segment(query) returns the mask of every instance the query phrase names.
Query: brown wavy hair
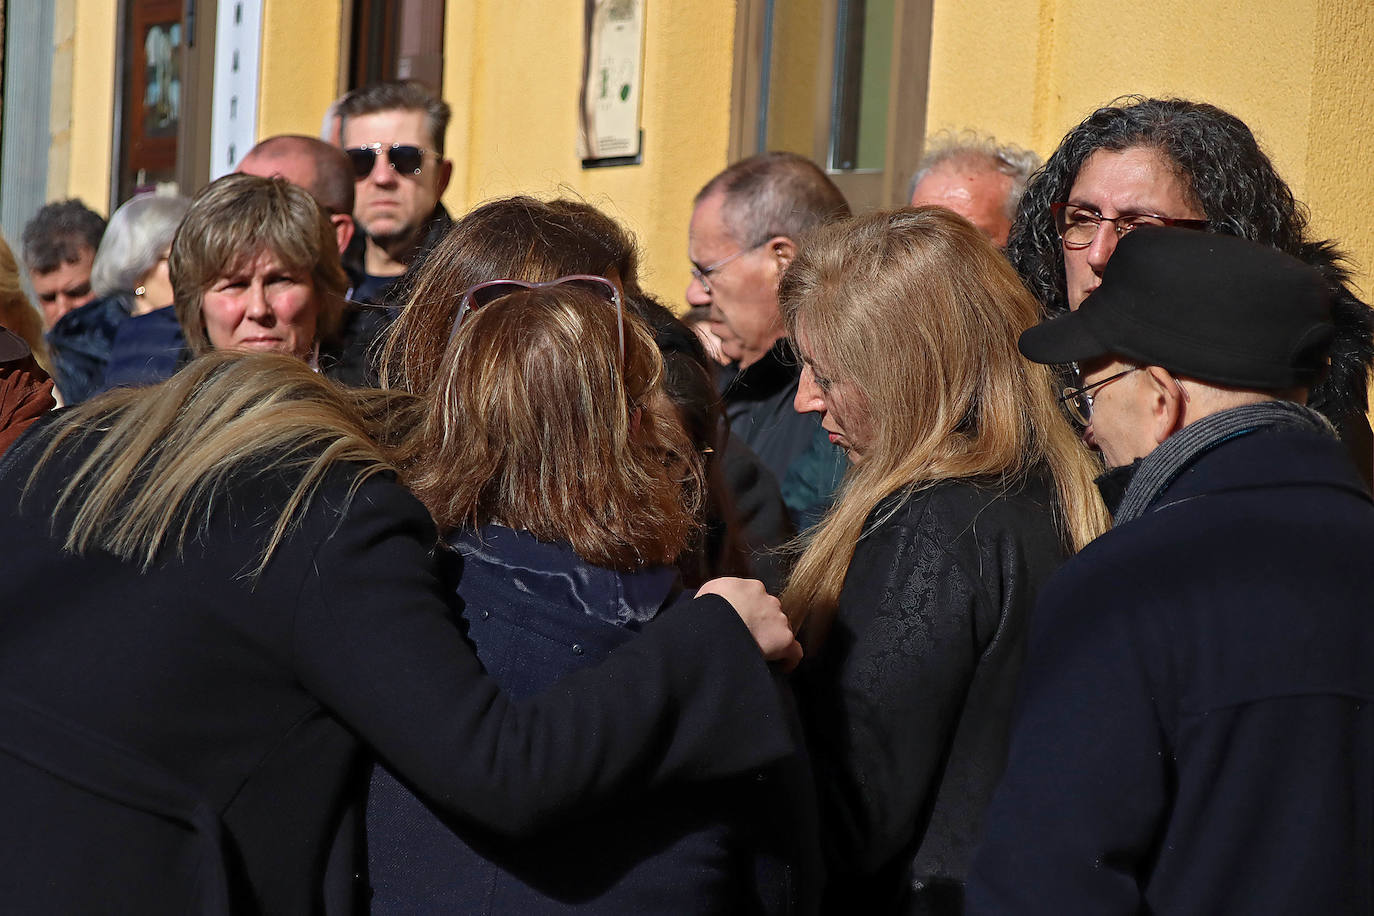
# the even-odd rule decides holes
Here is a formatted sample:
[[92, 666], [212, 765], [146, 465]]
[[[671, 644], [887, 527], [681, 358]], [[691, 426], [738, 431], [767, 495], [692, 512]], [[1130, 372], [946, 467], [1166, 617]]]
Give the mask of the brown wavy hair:
[[[444, 351], [436, 378], [424, 398], [423, 419], [408, 442], [404, 464], [408, 482], [443, 531], [495, 523], [528, 531], [540, 540], [568, 542], [582, 559], [595, 565], [622, 570], [674, 562], [692, 535], [702, 486], [696, 454], [678, 422], [660, 414], [659, 383], [663, 365], [649, 328], [628, 310], [624, 316], [625, 354], [622, 368], [615, 308], [596, 294], [570, 285], [510, 294], [467, 314], [451, 341], [443, 328]], [[427, 307], [417, 299], [406, 308], [413, 314]], [[435, 311], [447, 314], [447, 298]]]
[[542, 201], [528, 196], [513, 196], [484, 203], [457, 221], [427, 257], [408, 290], [405, 308], [387, 336], [381, 355], [381, 384], [426, 396], [437, 380], [461, 292], [480, 282], [503, 278], [543, 283], [570, 274], [618, 275], [628, 294], [635, 291], [637, 256], [634, 238], [615, 221], [585, 202], [573, 200]]
[[1041, 310], [1004, 257], [969, 222], [941, 208], [925, 207], [872, 214], [826, 227], [807, 239], [779, 285], [783, 312], [793, 341], [800, 332], [832, 378], [855, 388], [868, 403], [872, 439], [863, 462], [850, 468], [834, 507], [814, 530], [782, 596], [784, 608], [796, 626], [805, 623], [813, 634], [826, 632], [856, 545], [877, 505], [893, 493], [917, 491], [948, 479], [991, 478], [1010, 489], [1031, 474], [1049, 470], [1057, 490], [1056, 520], [1066, 548], [1078, 549], [1107, 528], [1108, 517], [1092, 482], [1100, 468], [1066, 421], [1054, 398], [1051, 369], [1025, 361], [1016, 348], [1020, 333], [1040, 320]]
[[43, 332], [42, 316], [33, 306], [24, 292], [21, 284], [18, 265], [11, 249], [4, 238], [0, 235], [0, 324], [25, 340], [38, 363], [50, 374], [53, 369]]

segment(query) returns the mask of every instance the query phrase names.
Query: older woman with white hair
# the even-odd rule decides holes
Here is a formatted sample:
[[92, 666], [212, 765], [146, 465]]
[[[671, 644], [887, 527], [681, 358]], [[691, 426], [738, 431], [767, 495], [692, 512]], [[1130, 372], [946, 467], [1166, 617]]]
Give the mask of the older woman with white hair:
[[168, 274], [167, 259], [173, 237], [190, 204], [183, 196], [152, 193], [135, 196], [113, 213], [95, 257], [91, 277], [92, 287], [98, 298], [62, 317], [48, 334], [59, 389], [66, 403], [79, 403], [100, 390], [116, 330], [126, 318], [172, 305], [172, 291]]
[[142, 314], [172, 304], [172, 290], [167, 268], [167, 261], [173, 237], [191, 202], [181, 195], [154, 193], [136, 196], [117, 210], [111, 218], [93, 263], [91, 279], [92, 287], [99, 297], [132, 292], [132, 314]]

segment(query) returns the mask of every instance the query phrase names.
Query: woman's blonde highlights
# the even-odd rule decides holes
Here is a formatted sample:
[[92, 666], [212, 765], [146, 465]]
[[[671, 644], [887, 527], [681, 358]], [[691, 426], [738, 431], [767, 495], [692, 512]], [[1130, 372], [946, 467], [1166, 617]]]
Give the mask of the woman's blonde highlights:
[[1058, 524], [1067, 548], [1079, 548], [1106, 527], [1106, 514], [1092, 485], [1096, 465], [1056, 407], [1051, 372], [1022, 358], [1015, 348], [1018, 334], [1039, 319], [1039, 309], [1006, 261], [967, 221], [936, 207], [871, 214], [824, 228], [806, 240], [782, 281], [780, 295], [790, 334], [805, 341], [835, 381], [862, 392], [868, 402], [870, 437], [861, 463], [850, 468], [837, 501], [809, 538], [782, 598], [793, 623], [819, 635], [828, 627], [855, 547], [879, 504], [894, 493], [915, 491], [943, 480], [978, 478], [1011, 488], [1039, 469], [1048, 469], [1057, 493]]
[[378, 438], [388, 438], [390, 425], [408, 399], [394, 393], [349, 389], [324, 379], [295, 357], [272, 354], [250, 355], [220, 350], [199, 358], [162, 385], [141, 389], [117, 389], [71, 410], [54, 421], [45, 447], [28, 479], [30, 486], [48, 460], [90, 438], [94, 445], [60, 492], [52, 524], [71, 519], [63, 546], [79, 554], [97, 547], [147, 569], [164, 549], [180, 552], [194, 532], [205, 525], [216, 502], [235, 475], [265, 468], [294, 480], [291, 495], [278, 514], [263, 547], [255, 572], [260, 573], [311, 501], [326, 472], [338, 462], [355, 462], [350, 492], [372, 475], [394, 467]]

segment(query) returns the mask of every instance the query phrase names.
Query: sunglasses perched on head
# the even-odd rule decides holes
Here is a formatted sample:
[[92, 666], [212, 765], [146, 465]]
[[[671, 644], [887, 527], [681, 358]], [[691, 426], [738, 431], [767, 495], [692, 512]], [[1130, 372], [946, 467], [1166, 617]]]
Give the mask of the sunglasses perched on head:
[[569, 286], [591, 291], [616, 308], [620, 361], [623, 367], [625, 356], [625, 344], [623, 307], [619, 290], [611, 281], [604, 277], [585, 274], [574, 274], [543, 282], [533, 282], [511, 279], [498, 279], [476, 284], [461, 293], [458, 314], [450, 334], [450, 342], [456, 336], [466, 315], [501, 298], [521, 291], [545, 289], [560, 286]]
[[375, 142], [345, 149], [357, 181], [365, 179], [373, 170], [379, 156], [383, 156], [392, 169], [404, 174], [417, 175], [421, 174], [426, 156], [439, 156], [436, 152], [409, 144], [385, 144]]

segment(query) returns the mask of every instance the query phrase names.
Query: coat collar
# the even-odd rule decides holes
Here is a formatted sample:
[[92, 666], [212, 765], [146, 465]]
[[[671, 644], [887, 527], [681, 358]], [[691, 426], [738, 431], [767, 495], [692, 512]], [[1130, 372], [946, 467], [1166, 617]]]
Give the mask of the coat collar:
[[651, 567], [631, 572], [621, 572], [593, 565], [580, 558], [566, 542], [541, 542], [528, 532], [489, 523], [477, 531], [463, 530], [449, 534], [448, 542], [463, 558], [462, 578], [472, 576], [506, 582], [533, 598], [569, 607], [607, 623], [635, 629], [652, 618], [678, 595], [679, 587], [677, 567]]
[[733, 377], [727, 377], [723, 390], [723, 397], [730, 402], [746, 400], [763, 400], [797, 383], [800, 373], [800, 365], [793, 351], [789, 340], [785, 337], [779, 339], [758, 361], [743, 369], [737, 368]]
[[1314, 433], [1284, 430], [1258, 430], [1230, 440], [1202, 455], [1173, 481], [1154, 502], [1148, 512], [1156, 512], [1183, 501], [1221, 491], [1299, 486], [1319, 486], [1343, 489], [1367, 501], [1373, 500], [1340, 441]]

